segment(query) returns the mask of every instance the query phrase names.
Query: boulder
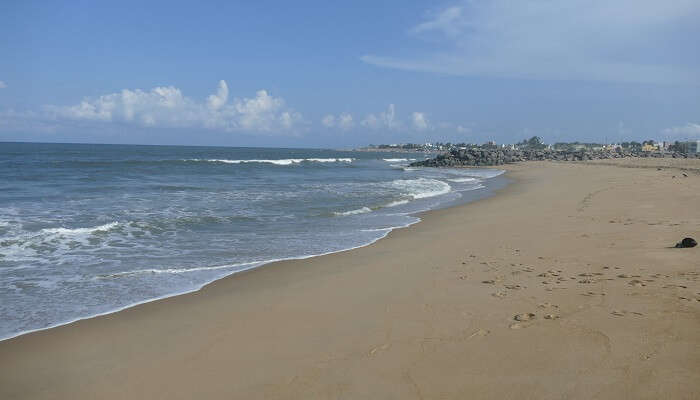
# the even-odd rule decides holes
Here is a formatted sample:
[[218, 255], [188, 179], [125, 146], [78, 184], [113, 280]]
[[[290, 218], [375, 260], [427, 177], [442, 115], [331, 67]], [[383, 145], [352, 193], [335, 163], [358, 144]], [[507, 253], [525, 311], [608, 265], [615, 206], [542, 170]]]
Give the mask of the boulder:
[[675, 245], [676, 248], [691, 248], [697, 246], [697, 242], [694, 238], [686, 237]]

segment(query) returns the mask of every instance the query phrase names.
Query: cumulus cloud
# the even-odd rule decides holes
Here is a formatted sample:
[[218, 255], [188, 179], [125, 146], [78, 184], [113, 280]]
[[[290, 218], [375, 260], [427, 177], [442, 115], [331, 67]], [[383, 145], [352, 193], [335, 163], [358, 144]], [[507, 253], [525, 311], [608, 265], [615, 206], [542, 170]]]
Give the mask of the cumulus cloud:
[[302, 115], [286, 107], [283, 99], [272, 96], [265, 90], [260, 90], [251, 98], [236, 98], [228, 102], [229, 92], [226, 82], [221, 80], [215, 93], [208, 96], [205, 102], [199, 102], [183, 95], [180, 89], [172, 86], [157, 87], [147, 91], [139, 89], [131, 90], [125, 89], [118, 93], [113, 93], [94, 98], [87, 98], [75, 105], [67, 106], [48, 106], [44, 108], [46, 114], [57, 120], [64, 119], [82, 121], [113, 122], [129, 123], [149, 127], [184, 128], [204, 128], [228, 131], [249, 131], [270, 132], [291, 130], [303, 121]]
[[8, 87], [7, 86], [7, 84], [3, 81], [0, 80], [0, 89]]
[[396, 129], [400, 127], [400, 122], [396, 119], [395, 104], [389, 104], [387, 111], [379, 113], [378, 115], [373, 114], [369, 114], [361, 121], [361, 125], [373, 129]]
[[430, 125], [426, 115], [424, 114], [426, 113], [418, 112], [413, 112], [412, 115], [412, 121], [413, 127], [417, 130], [425, 130], [429, 129]]
[[[396, 106], [390, 103], [386, 111], [379, 113], [369, 113], [360, 123], [363, 127], [375, 130], [396, 130], [403, 129], [419, 131], [432, 130], [435, 128], [430, 122], [425, 112], [414, 112], [409, 115], [408, 119], [399, 117], [396, 112]], [[437, 125], [442, 129], [446, 128], [451, 124], [443, 122]]]
[[328, 128], [332, 128], [336, 127], [342, 130], [346, 130], [351, 129], [354, 125], [354, 120], [351, 114], [347, 113], [340, 113], [337, 117], [333, 114], [329, 114], [323, 117], [321, 121], [322, 125]]
[[662, 132], [665, 136], [682, 140], [685, 139], [700, 139], [700, 124], [696, 123], [687, 123], [686, 125], [668, 128], [664, 129]]
[[324, 116], [321, 121], [324, 126], [330, 128], [334, 127], [335, 125], [335, 116], [330, 114], [325, 116]]
[[456, 131], [459, 133], [469, 133], [472, 131], [471, 128], [465, 127], [461, 125], [459, 125], [456, 127]]
[[224, 80], [220, 80], [218, 89], [216, 94], [213, 94], [208, 97], [208, 105], [211, 110], [217, 110], [221, 108], [227, 101], [228, 97], [228, 93], [229, 93], [227, 84]]
[[696, 0], [679, 0], [668, 2], [649, 0], [569, 0], [565, 2], [553, 2], [549, 0], [486, 0], [480, 1], [464, 0], [426, 14], [428, 18], [407, 31], [417, 40], [431, 40], [431, 51], [422, 50], [426, 46], [417, 46], [413, 56], [364, 55], [362, 61], [384, 67], [460, 75], [530, 79], [700, 84], [700, 73], [695, 42], [688, 38], [700, 36], [700, 3]]
[[351, 115], [347, 113], [341, 113], [338, 118], [338, 125], [341, 129], [345, 130], [350, 129], [354, 126], [354, 121], [352, 115]]

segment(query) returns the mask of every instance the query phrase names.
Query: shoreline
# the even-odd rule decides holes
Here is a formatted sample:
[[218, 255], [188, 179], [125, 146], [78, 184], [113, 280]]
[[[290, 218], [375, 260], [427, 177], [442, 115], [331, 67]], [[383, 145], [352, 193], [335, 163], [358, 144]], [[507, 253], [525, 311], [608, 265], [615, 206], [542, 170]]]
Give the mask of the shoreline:
[[491, 398], [692, 398], [700, 393], [700, 271], [695, 263], [699, 249], [668, 249], [684, 235], [697, 236], [700, 232], [700, 218], [694, 214], [700, 186], [700, 173], [672, 179], [673, 171], [601, 165], [536, 162], [505, 166], [510, 183], [485, 199], [417, 214], [422, 223], [391, 231], [371, 245], [316, 257], [270, 263], [216, 280], [200, 290], [145, 303], [125, 310], [0, 341], [0, 397], [7, 398], [294, 398], [342, 397]]
[[[418, 223], [422, 222], [424, 214], [433, 211], [449, 208], [463, 206], [473, 202], [483, 200], [496, 195], [501, 188], [493, 190], [489, 189], [489, 194], [475, 200], [412, 213], [408, 215], [418, 218], [418, 220], [401, 226], [386, 228], [385, 234], [364, 244], [344, 249], [317, 254], [313, 254], [254, 262], [242, 263], [237, 265], [242, 265], [251, 264], [248, 267], [233, 271], [223, 276], [204, 283], [192, 289], [173, 293], [158, 297], [135, 302], [112, 310], [77, 318], [45, 327], [24, 331], [5, 337], [0, 337], [0, 343], [9, 340], [30, 334], [54, 329], [80, 322], [121, 312], [131, 308], [140, 306], [144, 304], [165, 300], [173, 297], [185, 295], [203, 290], [208, 286], [220, 280], [232, 278], [235, 275], [259, 268], [270, 266], [274, 264], [288, 261], [303, 260], [351, 251], [372, 245], [383, 239], [387, 238], [390, 233], [396, 230], [407, 228]], [[490, 169], [503, 170], [503, 175], [507, 175], [507, 170], [497, 166], [487, 167], [471, 167], [471, 169]], [[496, 175], [490, 179], [500, 176]], [[223, 269], [228, 266], [222, 266]], [[510, 184], [515, 183], [513, 180]]]

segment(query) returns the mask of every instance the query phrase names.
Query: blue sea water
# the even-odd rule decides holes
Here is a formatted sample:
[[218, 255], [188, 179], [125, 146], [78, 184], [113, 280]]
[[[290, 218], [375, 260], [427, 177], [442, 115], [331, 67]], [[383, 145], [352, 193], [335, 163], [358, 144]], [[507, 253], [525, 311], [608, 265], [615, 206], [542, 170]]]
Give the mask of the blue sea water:
[[507, 182], [497, 170], [407, 168], [410, 161], [427, 157], [419, 153], [376, 153], [307, 149], [61, 144], [0, 143], [0, 339], [120, 309], [143, 302], [193, 290], [229, 274], [277, 260], [312, 256], [367, 245], [385, 236], [390, 230], [420, 221], [415, 213], [484, 197]]

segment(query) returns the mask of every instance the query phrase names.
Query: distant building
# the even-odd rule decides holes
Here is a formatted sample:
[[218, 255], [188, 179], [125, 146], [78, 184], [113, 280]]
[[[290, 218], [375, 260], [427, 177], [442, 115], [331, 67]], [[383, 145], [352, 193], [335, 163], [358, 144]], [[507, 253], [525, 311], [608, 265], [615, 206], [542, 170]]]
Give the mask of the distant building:
[[656, 144], [647, 143], [642, 146], [642, 151], [647, 152], [655, 151], [659, 151], [663, 149], [663, 148], [660, 144], [656, 143]]
[[686, 142], [687, 148], [687, 152], [690, 153], [700, 153], [700, 140], [695, 140], [697, 141], [692, 141]]

